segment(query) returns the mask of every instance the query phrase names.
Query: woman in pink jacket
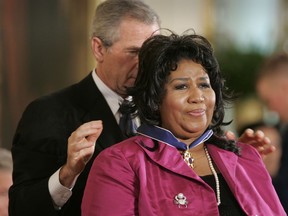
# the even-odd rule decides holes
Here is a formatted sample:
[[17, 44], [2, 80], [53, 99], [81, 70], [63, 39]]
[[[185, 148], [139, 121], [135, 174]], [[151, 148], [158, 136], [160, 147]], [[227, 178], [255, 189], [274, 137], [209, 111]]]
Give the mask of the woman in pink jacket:
[[170, 36], [158, 35], [152, 37], [145, 42], [139, 53], [139, 70], [134, 89], [129, 89], [133, 98], [131, 111], [135, 109], [143, 124], [138, 128], [138, 135], [126, 140], [103, 151], [95, 160], [88, 179], [82, 203], [82, 216], [89, 216], [98, 215], [103, 216], [139, 215], [144, 216], [213, 215], [286, 215], [273, 188], [270, 177], [266, 170], [259, 154], [253, 147], [225, 139], [221, 126], [228, 124], [223, 122], [224, 114], [224, 106], [232, 97], [228, 93], [211, 45], [204, 37], [194, 34], [188, 34], [180, 36], [172, 33]]

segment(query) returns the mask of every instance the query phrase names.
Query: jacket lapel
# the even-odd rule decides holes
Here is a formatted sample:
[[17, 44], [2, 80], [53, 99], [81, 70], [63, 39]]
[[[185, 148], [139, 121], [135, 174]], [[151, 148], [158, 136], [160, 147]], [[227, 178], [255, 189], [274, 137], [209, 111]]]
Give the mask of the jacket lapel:
[[[199, 178], [184, 161], [181, 155], [176, 148], [163, 143], [159, 142], [159, 148], [155, 151], [151, 151], [144, 147], [143, 144], [144, 142], [147, 147], [151, 148], [155, 147], [153, 141], [149, 138], [143, 136], [139, 136], [138, 143], [144, 150], [149, 157], [154, 161], [160, 165], [174, 172], [188, 177]], [[237, 163], [238, 157], [233, 153], [228, 152], [213, 145], [208, 145], [208, 150], [211, 157], [224, 177], [228, 179], [230, 184], [234, 184], [235, 174]]]
[[98, 149], [100, 151], [114, 144], [123, 140], [123, 137], [121, 131], [111, 110], [105, 99], [99, 90], [94, 81], [92, 77], [91, 72], [86, 78], [79, 82], [77, 87], [79, 94], [75, 97], [78, 97], [79, 105], [83, 110], [83, 122], [87, 122], [93, 120], [103, 120], [103, 130], [100, 136], [97, 141], [96, 150]]
[[145, 146], [149, 148], [153, 148], [155, 144], [154, 143], [150, 138], [142, 136], [138, 136], [139, 138], [136, 142], [141, 146], [149, 157], [155, 162], [161, 166], [176, 173], [190, 178], [197, 179], [202, 182], [201, 178], [193, 172], [191, 168], [185, 163], [181, 155], [178, 150], [174, 147], [161, 142], [159, 142], [159, 148], [154, 151], [149, 150], [143, 146], [145, 142]]
[[219, 148], [214, 145], [210, 144], [210, 146], [208, 143], [207, 148], [208, 150], [210, 155], [213, 160], [217, 165], [217, 167], [221, 173], [225, 178], [225, 179], [229, 178], [228, 179], [233, 182], [233, 180], [235, 177], [235, 172], [237, 164], [238, 157], [235, 153]]
[[236, 198], [237, 193], [236, 192], [238, 189], [238, 184], [236, 173], [236, 169], [238, 158], [238, 157], [235, 153], [219, 148], [214, 145], [210, 144], [210, 146], [208, 143], [207, 148], [212, 159], [223, 176], [227, 183], [230, 189]]
[[[252, 182], [251, 184], [251, 177], [246, 178], [247, 176], [246, 170], [238, 168], [238, 163], [239, 157], [234, 153], [225, 151], [225, 150], [217, 148], [217, 147], [212, 145], [208, 145], [210, 150], [210, 154], [227, 183], [234, 196], [244, 211], [249, 215], [253, 212], [258, 212], [261, 216], [259, 209], [258, 210], [260, 198], [258, 192], [255, 195], [254, 187]], [[261, 208], [266, 209], [263, 205]], [[255, 197], [252, 199], [248, 197]], [[248, 196], [247, 191], [249, 194]]]

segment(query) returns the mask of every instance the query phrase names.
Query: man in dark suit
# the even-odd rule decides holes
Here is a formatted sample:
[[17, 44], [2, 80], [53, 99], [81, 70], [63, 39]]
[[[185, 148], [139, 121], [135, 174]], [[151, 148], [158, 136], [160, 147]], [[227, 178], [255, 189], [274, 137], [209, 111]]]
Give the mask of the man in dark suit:
[[274, 54], [265, 60], [258, 74], [256, 82], [257, 92], [259, 96], [266, 104], [269, 109], [275, 111], [279, 116], [280, 121], [279, 125], [282, 138], [282, 151], [279, 170], [274, 179], [273, 183], [282, 204], [287, 214], [288, 212], [288, 111], [288, 99], [287, 95], [288, 89], [288, 52], [280, 52]]
[[[31, 216], [76, 215], [81, 215], [80, 209], [82, 197], [88, 174], [94, 159], [100, 151], [124, 139], [118, 124], [120, 116], [119, 105], [126, 96], [126, 88], [133, 85], [138, 70], [138, 51], [145, 39], [151, 36], [159, 27], [159, 19], [156, 13], [141, 1], [129, 0], [114, 1], [108, 0], [98, 6], [95, 13], [92, 31], [92, 50], [97, 63], [97, 68], [91, 72], [88, 76], [78, 83], [62, 90], [35, 100], [27, 107], [20, 121], [14, 137], [12, 149], [14, 166], [13, 177], [14, 182], [9, 194], [10, 198], [9, 209], [10, 216], [27, 215]], [[246, 138], [254, 141], [260, 137], [260, 145], [267, 143], [263, 138], [263, 134], [246, 133]]]
[[159, 29], [159, 20], [157, 15], [154, 11], [141, 1], [133, 1], [129, 0], [113, 1], [109, 0], [98, 6], [94, 15], [92, 34], [92, 50], [97, 63], [97, 69], [93, 70], [88, 76], [78, 83], [60, 91], [38, 99], [32, 102], [26, 109], [20, 121], [14, 137], [12, 150], [14, 162], [13, 185], [10, 190], [10, 216], [29, 215], [45, 216], [58, 215], [81, 215], [80, 209], [82, 196], [91, 164], [98, 153], [104, 149], [124, 139], [118, 124], [120, 116], [118, 111], [120, 102], [126, 97], [126, 88], [133, 85], [138, 70], [138, 51], [144, 41]]

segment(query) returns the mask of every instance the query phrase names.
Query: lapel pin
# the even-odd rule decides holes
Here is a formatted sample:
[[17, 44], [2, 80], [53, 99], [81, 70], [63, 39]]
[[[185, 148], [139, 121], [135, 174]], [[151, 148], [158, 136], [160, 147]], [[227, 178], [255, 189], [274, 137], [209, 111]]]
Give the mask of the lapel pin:
[[186, 198], [183, 193], [181, 193], [177, 194], [174, 198], [174, 203], [178, 205], [178, 209], [179, 208], [183, 206], [186, 208], [187, 208], [188, 200], [187, 202]]

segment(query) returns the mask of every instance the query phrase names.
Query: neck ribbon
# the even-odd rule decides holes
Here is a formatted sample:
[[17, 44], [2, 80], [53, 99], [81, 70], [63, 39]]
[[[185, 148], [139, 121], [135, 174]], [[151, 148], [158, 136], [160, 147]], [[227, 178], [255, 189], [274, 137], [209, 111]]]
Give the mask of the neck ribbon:
[[184, 143], [180, 141], [168, 130], [164, 128], [157, 126], [143, 124], [137, 129], [137, 133], [150, 138], [164, 143], [174, 147], [178, 149], [179, 150], [185, 150], [190, 149], [206, 141], [213, 135], [213, 131], [210, 129], [206, 130], [202, 135], [195, 140], [188, 146]]

